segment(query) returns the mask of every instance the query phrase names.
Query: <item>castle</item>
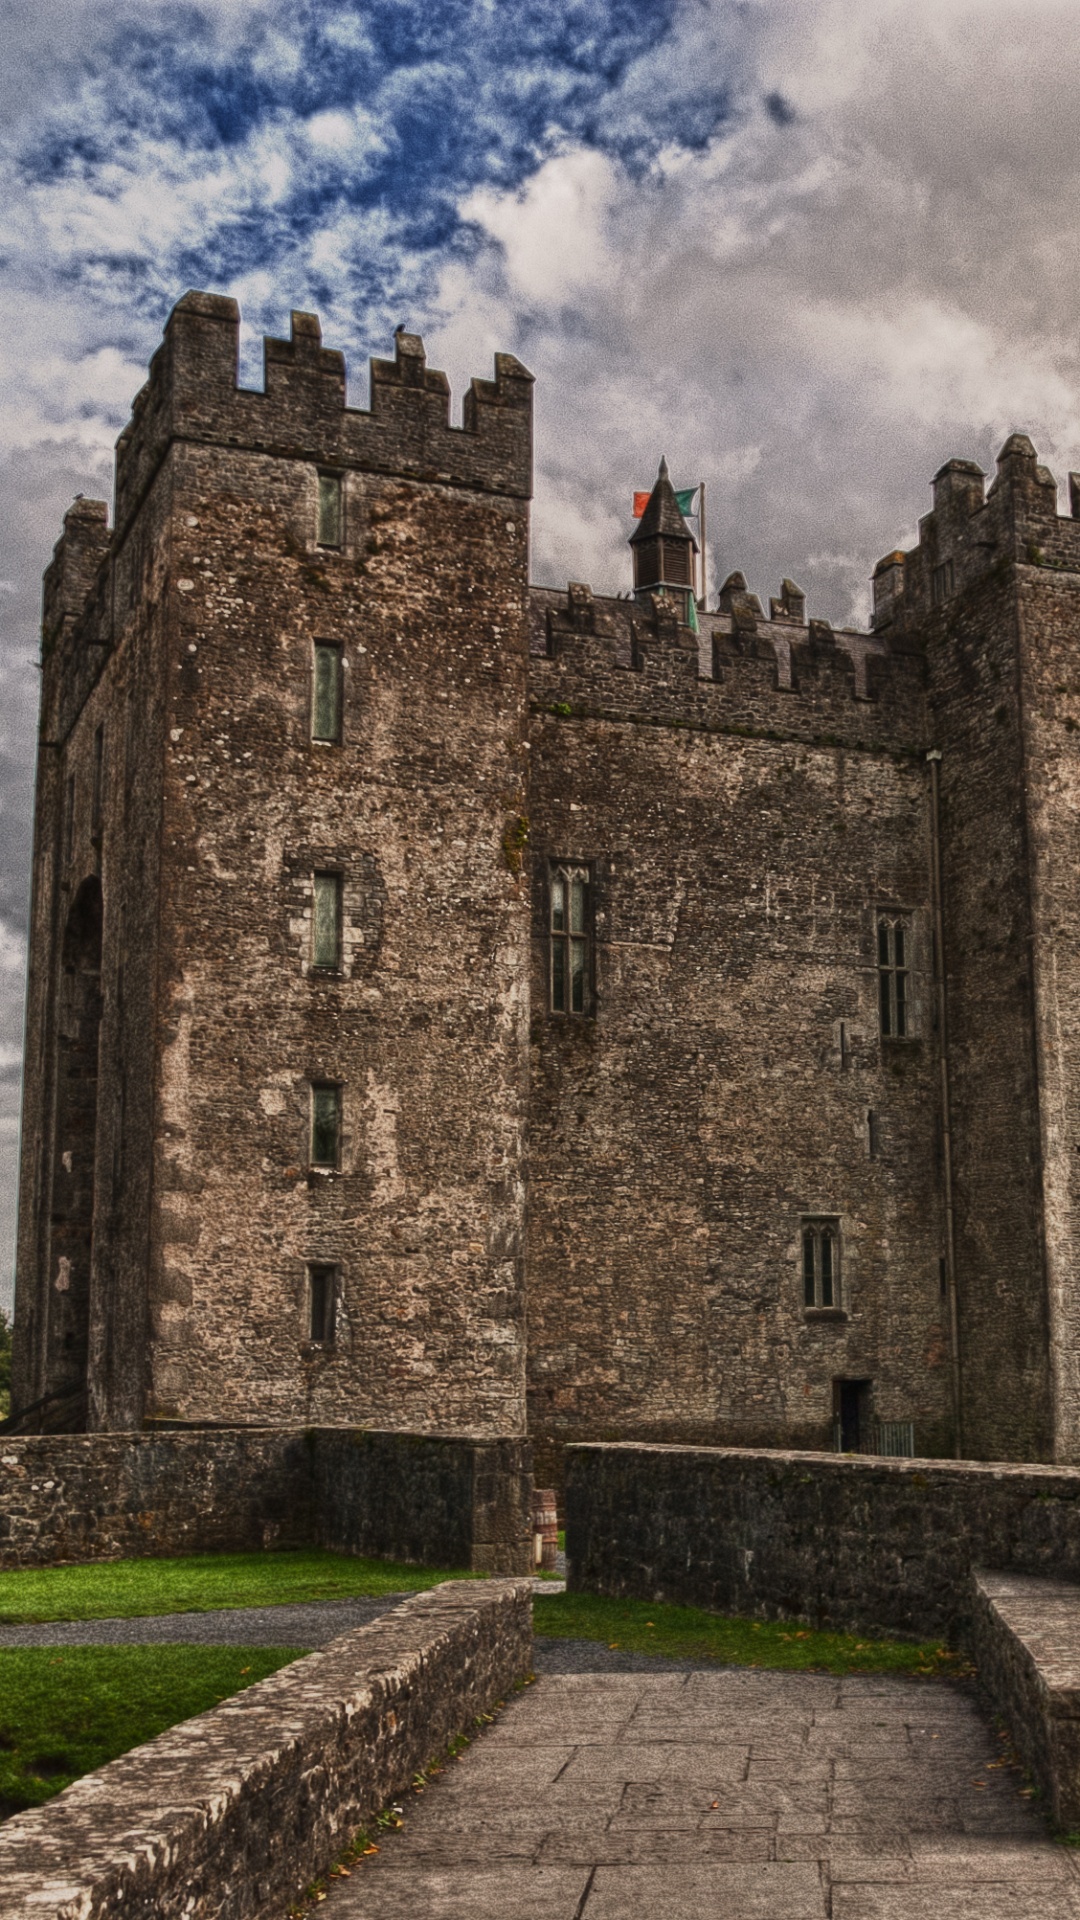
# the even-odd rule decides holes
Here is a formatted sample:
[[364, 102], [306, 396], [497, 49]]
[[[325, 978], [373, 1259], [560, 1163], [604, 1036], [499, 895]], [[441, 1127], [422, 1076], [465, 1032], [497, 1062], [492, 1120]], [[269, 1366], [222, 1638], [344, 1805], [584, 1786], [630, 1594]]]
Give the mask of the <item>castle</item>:
[[767, 611], [733, 572], [713, 608], [693, 604], [693, 540], [663, 470], [633, 541], [633, 593], [530, 587], [531, 376], [509, 355], [466, 394], [462, 428], [450, 426], [448, 385], [407, 332], [372, 370], [370, 412], [346, 408], [344, 363], [306, 313], [265, 347], [265, 392], [238, 388], [236, 303], [191, 293], [175, 309], [117, 450], [115, 526], [99, 501], [74, 504], [46, 576], [13, 1401], [25, 1424], [119, 1429], [166, 1423], [340, 1424], [535, 1436], [543, 1462], [570, 1437], [856, 1446], [876, 1420], [910, 1425], [919, 1453], [1080, 1459], [1080, 1297], [1075, 1220], [1080, 1109], [1080, 519], [1058, 517], [1055, 483], [1023, 434], [1006, 441], [992, 486], [965, 460], [943, 466], [916, 547], [877, 566], [871, 631], [832, 631], [788, 580]]

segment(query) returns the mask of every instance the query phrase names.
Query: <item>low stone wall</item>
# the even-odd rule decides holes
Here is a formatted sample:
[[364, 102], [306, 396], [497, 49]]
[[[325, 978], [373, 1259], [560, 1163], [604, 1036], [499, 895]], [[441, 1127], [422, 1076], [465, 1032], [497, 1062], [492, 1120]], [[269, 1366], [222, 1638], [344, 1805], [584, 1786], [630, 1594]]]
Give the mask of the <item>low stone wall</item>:
[[353, 1552], [487, 1572], [526, 1573], [531, 1565], [531, 1457], [527, 1441], [326, 1428], [301, 1430], [237, 1428], [0, 1437], [0, 1568], [102, 1559], [322, 1544]]
[[570, 1589], [694, 1603], [722, 1612], [803, 1618], [822, 1626], [965, 1641], [970, 1627], [973, 1566], [1080, 1580], [1080, 1471], [1068, 1468], [753, 1450], [693, 1449], [613, 1443], [576, 1445], [568, 1450], [566, 1525]]
[[286, 1908], [376, 1811], [407, 1788], [415, 1774], [530, 1670], [532, 1590], [527, 1582], [455, 1582], [418, 1595], [371, 1625], [351, 1632], [198, 1718], [190, 1720], [72, 1785], [49, 1804], [0, 1826], [0, 1880], [3, 1920], [100, 1920], [121, 1912], [129, 1920], [247, 1920]]
[[970, 1642], [982, 1691], [992, 1708], [1003, 1715], [1019, 1755], [1039, 1783], [1058, 1826], [1068, 1830], [1080, 1829], [1080, 1587], [1063, 1582], [983, 1572], [975, 1576]]
[[503, 1574], [528, 1572], [532, 1545], [530, 1453], [527, 1444], [514, 1440], [479, 1441], [422, 1435], [327, 1429], [319, 1431], [315, 1451], [314, 1502], [319, 1543], [346, 1552]]

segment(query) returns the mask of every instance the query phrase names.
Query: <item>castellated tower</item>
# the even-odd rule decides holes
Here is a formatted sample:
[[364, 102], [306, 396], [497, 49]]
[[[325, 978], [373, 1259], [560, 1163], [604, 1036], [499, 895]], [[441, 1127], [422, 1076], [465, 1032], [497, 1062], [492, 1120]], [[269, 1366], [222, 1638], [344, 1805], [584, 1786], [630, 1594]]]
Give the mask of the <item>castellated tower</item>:
[[264, 394], [237, 389], [238, 312], [232, 300], [191, 293], [176, 308], [117, 450], [115, 530], [96, 501], [73, 507], [47, 577], [17, 1308], [15, 1407], [46, 1400], [45, 1424], [119, 1428], [159, 1421], [336, 1422], [516, 1434], [524, 1424], [523, 1135], [527, 1061], [527, 891], [521, 876], [532, 378], [508, 355], [466, 395], [463, 430], [450, 428], [446, 378], [427, 369], [420, 339], [399, 332], [395, 360], [373, 362], [370, 413], [346, 409], [343, 357], [322, 347], [317, 319], [296, 313], [290, 341], [266, 340]]

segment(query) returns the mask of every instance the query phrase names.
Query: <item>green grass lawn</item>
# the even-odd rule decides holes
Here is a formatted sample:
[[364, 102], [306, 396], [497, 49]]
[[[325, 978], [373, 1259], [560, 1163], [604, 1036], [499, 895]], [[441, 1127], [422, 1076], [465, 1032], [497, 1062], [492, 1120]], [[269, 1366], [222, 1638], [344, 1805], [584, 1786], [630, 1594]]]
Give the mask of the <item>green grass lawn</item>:
[[[300, 1650], [160, 1645], [0, 1649], [0, 1816], [45, 1801], [74, 1779], [298, 1658]], [[462, 1574], [310, 1550], [103, 1563], [0, 1573], [0, 1619], [10, 1622], [133, 1616], [421, 1590]], [[794, 1622], [761, 1622], [712, 1614], [700, 1608], [578, 1594], [535, 1595], [534, 1620], [537, 1635], [586, 1639], [636, 1652], [751, 1667], [964, 1678], [971, 1671], [962, 1658], [935, 1642], [919, 1644], [816, 1631]]]
[[335, 1599], [429, 1589], [443, 1580], [481, 1577], [457, 1570], [429, 1568], [348, 1556], [316, 1548], [296, 1551], [203, 1555], [172, 1559], [142, 1559], [0, 1572], [0, 1624], [144, 1616]]
[[916, 1644], [849, 1634], [817, 1631], [795, 1622], [761, 1622], [719, 1615], [693, 1607], [635, 1600], [615, 1600], [593, 1595], [566, 1593], [534, 1597], [534, 1632], [539, 1636], [590, 1639], [628, 1651], [680, 1658], [706, 1658], [725, 1664], [777, 1669], [815, 1669], [839, 1674], [880, 1672], [965, 1678], [970, 1669], [964, 1659], [936, 1642]]
[[181, 1721], [206, 1710], [300, 1656], [300, 1650], [162, 1645], [0, 1649], [0, 1818], [46, 1801], [76, 1779]]

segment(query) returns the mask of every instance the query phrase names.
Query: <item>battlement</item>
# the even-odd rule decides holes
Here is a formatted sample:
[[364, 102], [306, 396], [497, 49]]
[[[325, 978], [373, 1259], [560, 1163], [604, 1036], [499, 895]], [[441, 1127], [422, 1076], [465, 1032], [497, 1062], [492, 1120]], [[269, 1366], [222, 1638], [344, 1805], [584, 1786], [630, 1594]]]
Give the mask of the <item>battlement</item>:
[[80, 494], [65, 515], [62, 534], [54, 547], [52, 560], [44, 575], [43, 590], [43, 651], [49, 652], [84, 611], [111, 543], [106, 502], [87, 499]]
[[834, 631], [827, 621], [806, 618], [804, 593], [789, 579], [770, 603], [770, 616], [737, 571], [724, 582], [715, 611], [699, 611], [697, 634], [677, 616], [675, 599], [651, 596], [629, 599], [595, 596], [588, 584], [571, 583], [566, 591], [533, 587], [530, 599], [533, 692], [542, 703], [629, 717], [667, 718], [678, 724], [726, 725], [811, 734], [827, 732], [838, 739], [889, 741], [904, 748], [918, 743], [922, 724], [922, 661], [903, 634], [884, 636], [852, 630]]
[[1007, 563], [1080, 572], [1080, 475], [1069, 474], [1071, 518], [1057, 512], [1057, 482], [1026, 434], [1012, 433], [997, 458], [995, 479], [984, 493], [984, 471], [971, 461], [954, 458], [946, 462], [933, 478], [933, 510], [919, 521], [919, 544], [909, 552], [894, 551], [879, 561], [873, 576], [873, 631], [907, 629]]
[[444, 374], [427, 368], [422, 339], [402, 331], [395, 336], [395, 359], [371, 361], [371, 410], [347, 408], [345, 356], [322, 346], [320, 319], [312, 314], [292, 313], [290, 339], [264, 341], [264, 390], [260, 392], [238, 386], [239, 309], [233, 298], [191, 291], [173, 308], [144, 386], [133, 403], [132, 419], [117, 441], [117, 527], [124, 527], [171, 442], [183, 440], [311, 461], [321, 466], [401, 476], [523, 498], [531, 497], [533, 376], [511, 355], [496, 355], [494, 380], [474, 379], [465, 398], [463, 427], [450, 425], [450, 388]]

